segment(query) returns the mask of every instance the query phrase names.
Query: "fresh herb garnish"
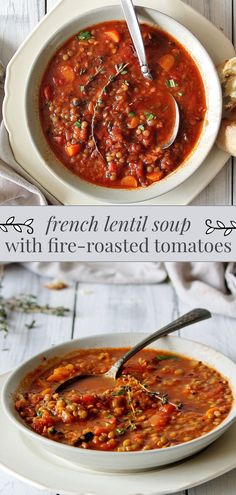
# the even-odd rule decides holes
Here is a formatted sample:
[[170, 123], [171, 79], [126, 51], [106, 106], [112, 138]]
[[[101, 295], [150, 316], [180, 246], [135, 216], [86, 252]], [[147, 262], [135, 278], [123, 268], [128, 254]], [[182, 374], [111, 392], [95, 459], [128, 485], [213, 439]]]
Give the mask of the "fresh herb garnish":
[[144, 391], [151, 397], [155, 398], [160, 401], [162, 405], [167, 404], [173, 405], [176, 409], [177, 410], [179, 411], [183, 408], [183, 404], [181, 403], [173, 403], [169, 401], [169, 397], [168, 394], [161, 394], [158, 392], [150, 390], [145, 384], [143, 384], [137, 380], [137, 382], [143, 391]]
[[50, 427], [48, 430], [48, 433], [52, 435], [57, 433], [57, 431], [54, 427]]
[[92, 35], [90, 31], [82, 31], [77, 35], [77, 39], [79, 40], [83, 40], [87, 41], [87, 40], [91, 39]]
[[[93, 80], [94, 82], [94, 80], [97, 76], [99, 74], [102, 72], [103, 68], [102, 66], [99, 66], [96, 70], [94, 74], [90, 75], [86, 83], [85, 84], [80, 86], [80, 89], [82, 93], [85, 93], [86, 91], [86, 89]], [[85, 71], [86, 73], [86, 68]]]
[[25, 324], [25, 327], [29, 330], [33, 329], [36, 325], [36, 320], [32, 320], [31, 323], [27, 324]]
[[116, 72], [122, 75], [124, 75], [128, 73], [128, 70], [127, 72], [126, 68], [128, 64], [122, 63], [118, 64], [115, 65]]
[[[68, 314], [70, 310], [62, 306], [56, 307], [52, 307], [47, 304], [45, 305], [40, 305], [37, 301], [36, 296], [30, 294], [28, 295], [22, 295], [18, 297], [13, 297], [9, 299], [6, 299], [0, 296], [0, 331], [8, 332], [8, 319], [11, 312], [15, 312], [29, 314], [39, 313], [53, 315], [60, 317], [64, 317]], [[33, 323], [25, 326], [30, 329], [35, 326], [35, 321], [31, 322]]]
[[172, 355], [156, 355], [155, 358], [156, 360], [160, 361], [172, 359], [178, 359], [178, 356]]
[[129, 112], [128, 115], [128, 117], [134, 117], [136, 115], [135, 112]]
[[127, 430], [127, 428], [117, 428], [116, 430], [116, 434], [119, 436], [121, 436], [125, 434]]
[[145, 112], [146, 117], [147, 121], [150, 121], [156, 119], [156, 117], [153, 113]]
[[75, 124], [75, 127], [79, 128], [80, 129], [81, 129], [82, 123], [81, 119], [79, 119], [75, 122], [74, 126]]
[[141, 123], [138, 127], [139, 130], [144, 131], [145, 129], [144, 125], [142, 124]]
[[170, 79], [166, 81], [166, 86], [169, 88], [174, 88], [179, 85], [175, 82], [175, 81], [174, 79]]
[[95, 102], [93, 114], [91, 125], [91, 137], [95, 145], [95, 148], [97, 152], [105, 162], [107, 162], [106, 161], [103, 156], [98, 147], [98, 146], [95, 135], [95, 130], [96, 118], [98, 110], [99, 107], [103, 105], [103, 95], [107, 93], [107, 89], [112, 82], [121, 74], [127, 73], [125, 71], [125, 70], [128, 65], [128, 63], [120, 63], [122, 64], [115, 65], [115, 68], [116, 72], [108, 77], [108, 80], [101, 90], [96, 102]]
[[116, 392], [112, 393], [113, 396], [118, 396], [125, 395], [129, 387], [124, 387], [122, 388]]

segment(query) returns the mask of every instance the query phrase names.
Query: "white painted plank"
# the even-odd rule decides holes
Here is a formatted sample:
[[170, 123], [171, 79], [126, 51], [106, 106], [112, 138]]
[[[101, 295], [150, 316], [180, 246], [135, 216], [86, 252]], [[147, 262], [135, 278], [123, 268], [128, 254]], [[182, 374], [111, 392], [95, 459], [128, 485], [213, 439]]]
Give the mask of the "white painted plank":
[[77, 297], [77, 307], [74, 331], [74, 338], [103, 333], [130, 332], [149, 332], [151, 333], [177, 316], [176, 310], [177, 306], [174, 292], [170, 284], [146, 285], [124, 285], [120, 286], [102, 285], [80, 284]]
[[45, 11], [45, 5], [44, 0], [1, 0], [0, 5], [0, 57], [6, 65], [18, 47], [41, 18]]
[[[224, 168], [204, 191], [202, 191], [198, 197], [191, 203], [195, 205], [228, 205], [232, 204], [232, 160], [227, 163]], [[182, 0], [186, 3], [190, 5], [211, 21], [226, 34], [226, 36], [232, 39], [232, 17], [233, 13], [232, 6], [232, 0]]]
[[[6, 336], [1, 331], [0, 340], [0, 350], [1, 354], [0, 367], [0, 372], [5, 372], [35, 354], [51, 346], [70, 339], [71, 335], [73, 318], [74, 296], [75, 289], [73, 282], [68, 289], [61, 291], [52, 291], [43, 287], [47, 279], [42, 278], [18, 266], [11, 265], [6, 271], [3, 283], [2, 293], [6, 298], [23, 294], [32, 294], [36, 295], [39, 303], [43, 305], [48, 304], [52, 306], [63, 306], [70, 309], [68, 316], [62, 317], [42, 314], [28, 315], [20, 313], [13, 313], [9, 319], [9, 331]], [[31, 323], [33, 319], [37, 320], [35, 328], [28, 330], [25, 325]]]
[[[44, 286], [47, 279], [39, 277], [17, 265], [13, 265], [6, 269], [6, 273], [4, 279], [2, 292], [5, 297], [11, 297], [15, 295], [32, 293], [38, 296], [38, 300], [40, 304], [48, 304], [52, 306], [62, 306], [70, 308], [71, 312], [67, 317], [60, 317], [37, 314], [33, 316], [37, 323], [37, 327], [27, 331], [25, 324], [32, 321], [32, 315], [13, 314], [9, 322], [9, 332], [6, 339], [2, 333], [0, 336], [0, 372], [3, 372], [15, 366], [24, 360], [46, 348], [70, 339], [72, 328], [75, 290], [75, 284], [71, 283], [69, 288], [58, 292], [47, 290]], [[42, 491], [27, 485], [10, 476], [2, 471], [0, 473], [0, 495], [50, 495], [48, 491]]]
[[189, 495], [235, 495], [236, 475], [236, 470], [235, 470], [230, 473], [214, 480], [200, 487], [195, 488], [189, 491]]
[[48, 13], [59, 1], [60, 0], [46, 0], [46, 9]]

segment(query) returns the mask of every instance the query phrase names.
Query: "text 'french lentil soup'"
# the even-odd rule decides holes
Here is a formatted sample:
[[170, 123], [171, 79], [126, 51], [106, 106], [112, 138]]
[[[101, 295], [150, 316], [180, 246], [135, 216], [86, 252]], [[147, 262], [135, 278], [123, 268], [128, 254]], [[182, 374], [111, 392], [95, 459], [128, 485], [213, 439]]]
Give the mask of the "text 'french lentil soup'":
[[121, 376], [106, 390], [100, 388], [100, 378], [96, 379], [92, 389], [86, 384], [86, 380], [78, 381], [59, 393], [55, 391], [57, 387], [66, 380], [78, 374], [100, 374], [105, 372], [129, 349], [104, 349], [79, 350], [59, 360], [53, 365], [47, 362], [24, 379], [15, 399], [15, 406], [19, 414], [26, 424], [38, 434], [55, 441], [79, 448], [106, 451], [124, 452], [165, 448], [195, 439], [209, 432], [225, 420], [230, 411], [233, 401], [232, 391], [227, 380], [216, 371], [199, 361], [157, 350], [142, 350], [124, 366]]
[[[40, 90], [40, 112], [43, 131], [52, 149], [63, 164], [75, 174], [88, 182], [107, 187], [128, 188], [146, 187], [162, 179], [179, 167], [193, 150], [200, 137], [206, 112], [206, 102], [205, 91], [201, 75], [196, 64], [190, 55], [181, 44], [168, 34], [153, 26], [145, 24], [141, 26], [148, 61], [154, 81], [147, 81], [142, 75], [136, 54], [125, 21], [109, 21], [86, 28], [71, 38], [62, 46], [51, 60], [44, 74]], [[179, 107], [181, 119], [179, 132], [177, 138], [171, 147], [164, 150], [162, 146], [168, 142], [172, 133], [175, 120], [175, 107], [172, 94], [175, 98]]]

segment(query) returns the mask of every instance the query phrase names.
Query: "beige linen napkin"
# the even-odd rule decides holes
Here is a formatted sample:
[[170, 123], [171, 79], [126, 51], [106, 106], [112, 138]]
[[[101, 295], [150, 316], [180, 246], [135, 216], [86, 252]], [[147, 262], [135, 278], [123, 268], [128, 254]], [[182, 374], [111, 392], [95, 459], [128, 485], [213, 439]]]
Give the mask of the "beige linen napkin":
[[112, 284], [152, 284], [164, 282], [169, 277], [177, 294], [186, 305], [205, 307], [214, 313], [220, 314], [236, 318], [236, 263], [231, 263], [227, 264], [218, 262], [212, 263], [199, 262], [195, 263], [186, 262], [170, 263], [99, 263], [61, 263], [40, 262], [36, 263], [24, 263], [25, 267], [41, 275], [64, 280], [73, 280], [78, 282]]
[[[18, 164], [13, 155], [9, 142], [8, 134], [2, 121], [0, 128], [0, 205], [10, 206], [23, 205], [28, 206], [26, 205], [35, 206], [48, 204], [42, 192], [35, 186], [31, 183], [32, 179], [27, 173], [23, 171], [22, 167]], [[1, 109], [4, 95], [4, 89], [3, 87], [5, 70], [3, 65], [0, 60], [0, 107]], [[55, 198], [49, 197], [50, 202], [55, 203]]]

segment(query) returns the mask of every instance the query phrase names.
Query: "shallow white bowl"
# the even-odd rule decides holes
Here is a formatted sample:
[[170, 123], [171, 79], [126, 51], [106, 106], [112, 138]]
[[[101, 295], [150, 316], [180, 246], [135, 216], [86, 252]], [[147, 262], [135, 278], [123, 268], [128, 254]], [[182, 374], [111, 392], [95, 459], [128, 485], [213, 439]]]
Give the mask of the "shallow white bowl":
[[233, 392], [234, 398], [233, 406], [227, 418], [217, 427], [207, 434], [192, 441], [164, 449], [157, 449], [148, 451], [126, 452], [122, 453], [116, 452], [102, 452], [82, 449], [60, 444], [36, 434], [26, 426], [19, 416], [14, 407], [13, 397], [23, 378], [41, 364], [44, 356], [48, 359], [62, 356], [74, 350], [84, 348], [101, 348], [106, 347], [119, 348], [133, 345], [148, 335], [138, 333], [137, 335], [125, 333], [112, 335], [107, 334], [70, 341], [50, 349], [34, 357], [13, 371], [4, 385], [1, 398], [3, 408], [10, 419], [21, 432], [37, 445], [62, 458], [66, 459], [83, 467], [99, 471], [114, 472], [127, 472], [145, 470], [169, 464], [191, 456], [195, 454], [213, 442], [226, 431], [236, 418], [236, 365], [226, 357], [218, 352], [201, 344], [177, 337], [168, 337], [161, 339], [155, 344], [151, 344], [150, 348], [154, 348], [184, 355], [190, 358], [200, 360], [219, 371], [224, 377], [228, 379]]
[[222, 115], [222, 94], [218, 76], [214, 64], [206, 51], [194, 35], [182, 25], [170, 17], [153, 9], [137, 7], [140, 21], [154, 24], [175, 37], [189, 52], [197, 64], [202, 76], [206, 92], [207, 106], [207, 111], [203, 129], [199, 141], [191, 154], [177, 170], [162, 180], [148, 187], [131, 190], [108, 188], [91, 184], [81, 179], [68, 170], [57, 158], [51, 149], [42, 131], [39, 115], [38, 104], [39, 87], [45, 70], [51, 57], [68, 38], [82, 29], [92, 24], [114, 19], [122, 19], [121, 9], [118, 5], [96, 9], [77, 17], [57, 31], [43, 47], [31, 69], [24, 94], [28, 127], [36, 153], [40, 156], [46, 166], [64, 183], [96, 199], [112, 203], [130, 203], [148, 200], [166, 193], [178, 186], [191, 176], [204, 161], [211, 149], [217, 137]]

